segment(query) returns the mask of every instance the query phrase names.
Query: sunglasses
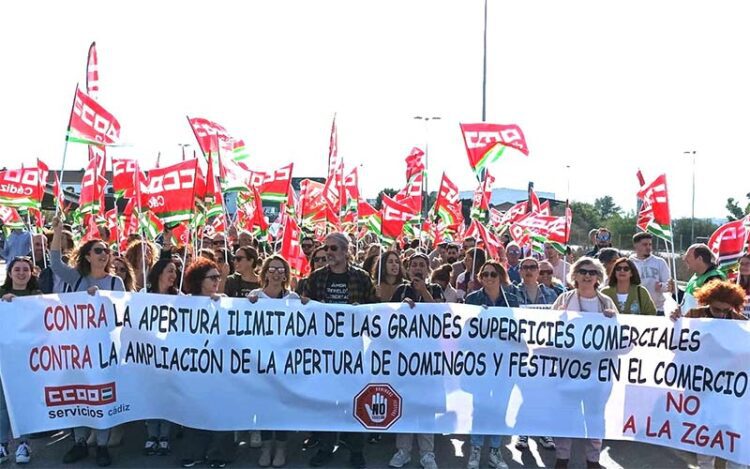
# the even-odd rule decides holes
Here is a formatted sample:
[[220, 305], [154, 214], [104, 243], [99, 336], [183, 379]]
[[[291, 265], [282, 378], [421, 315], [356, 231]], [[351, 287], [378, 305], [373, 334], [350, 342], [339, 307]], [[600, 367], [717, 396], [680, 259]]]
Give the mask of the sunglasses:
[[329, 250], [332, 252], [336, 252], [339, 250], [339, 246], [335, 245], [325, 245], [321, 248], [325, 251], [328, 252]]
[[313, 257], [313, 263], [325, 262], [327, 261], [327, 257], [323, 256], [319, 256], [317, 257]]
[[286, 268], [284, 267], [269, 267], [267, 270], [268, 273], [284, 273], [286, 272]]
[[482, 278], [486, 278], [488, 277], [495, 278], [499, 277], [499, 274], [497, 272], [493, 271], [485, 271], [480, 274], [481, 279]]
[[553, 273], [553, 271], [551, 270], [541, 270], [539, 271], [540, 275], [552, 275]]
[[519, 255], [521, 254], [520, 251], [516, 250], [509, 250], [508, 249], [507, 254], [512, 255]]
[[221, 277], [221, 275], [219, 274], [216, 274], [212, 275], [208, 275], [203, 278], [206, 279], [207, 279], [215, 281], [219, 281]]
[[593, 270], [585, 269], [578, 269], [576, 272], [577, 274], [582, 275], [594, 276], [598, 276], [599, 271], [592, 269]]
[[731, 308], [719, 308], [712, 305], [709, 305], [710, 310], [716, 315], [717, 314], [722, 314], [726, 316], [731, 315], [731, 313], [735, 310]]
[[92, 250], [95, 254], [99, 255], [103, 253], [105, 253], [109, 254], [110, 252], [111, 251], [107, 248], [99, 247], [96, 247], [92, 248]]
[[630, 272], [631, 270], [629, 266], [618, 266], [613, 269], [617, 272]]
[[533, 264], [526, 264], [528, 265], [523, 265], [522, 264], [521, 269], [526, 270], [537, 270], [538, 268], [538, 266]]

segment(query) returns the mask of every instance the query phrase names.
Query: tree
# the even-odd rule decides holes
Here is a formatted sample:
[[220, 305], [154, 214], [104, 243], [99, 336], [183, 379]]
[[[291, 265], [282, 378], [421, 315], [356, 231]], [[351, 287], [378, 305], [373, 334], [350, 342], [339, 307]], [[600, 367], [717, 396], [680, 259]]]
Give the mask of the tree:
[[612, 217], [621, 213], [621, 208], [615, 204], [612, 197], [607, 195], [596, 199], [594, 203], [594, 207], [597, 212], [602, 220], [606, 220]]
[[592, 204], [583, 202], [571, 202], [570, 205], [573, 215], [572, 225], [570, 232], [570, 244], [586, 246], [590, 244], [588, 236], [589, 230], [602, 226], [602, 220], [598, 212]]
[[383, 194], [390, 196], [388, 197], [393, 197], [398, 193], [397, 189], [390, 188], [386, 188], [382, 190], [381, 190], [376, 199], [375, 207], [374, 208], [379, 211], [382, 207], [382, 200]]
[[[727, 199], [726, 208], [729, 212], [728, 218], [730, 222], [736, 220], [743, 218], [750, 213], [750, 203], [747, 204], [744, 209], [740, 205], [734, 198], [731, 197]], [[750, 192], [745, 196], [750, 200]]]

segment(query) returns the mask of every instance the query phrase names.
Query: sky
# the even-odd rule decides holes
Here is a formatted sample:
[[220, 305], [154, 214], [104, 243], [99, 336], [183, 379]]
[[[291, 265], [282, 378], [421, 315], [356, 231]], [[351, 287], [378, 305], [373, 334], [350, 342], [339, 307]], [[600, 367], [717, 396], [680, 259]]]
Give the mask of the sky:
[[[405, 183], [405, 157], [413, 146], [428, 146], [428, 190], [436, 190], [443, 170], [465, 191], [476, 187], [457, 124], [481, 121], [483, 1], [273, 1], [134, 2], [13, 2], [4, 4], [0, 18], [1, 92], [0, 135], [4, 144], [0, 166], [16, 167], [39, 156], [53, 169], [62, 166], [64, 136], [76, 83], [84, 84], [87, 52], [92, 40], [98, 44], [101, 103], [119, 119], [126, 147], [112, 149], [109, 154], [139, 158], [143, 167], [151, 167], [160, 151], [162, 165], [180, 161], [180, 142], [198, 149], [185, 115], [204, 117], [218, 122], [247, 143], [253, 169], [268, 170], [294, 162], [295, 177], [325, 176], [332, 116], [337, 115], [339, 152], [348, 168], [360, 167], [360, 187], [365, 197], [374, 197], [382, 187], [401, 188]], [[666, 171], [673, 217], [691, 216], [692, 157], [683, 152], [695, 151], [696, 217], [723, 217], [728, 196], [747, 202], [747, 130], [750, 126], [750, 69], [747, 58], [750, 31], [745, 22], [750, 7], [739, 1], [488, 1], [487, 45], [487, 122], [519, 125], [524, 131], [530, 155], [509, 151], [490, 168], [498, 187], [524, 188], [532, 180], [537, 190], [554, 192], [557, 198], [591, 202], [608, 194], [626, 211], [635, 210], [638, 168], [649, 180]], [[83, 146], [69, 145], [65, 168], [81, 169], [87, 153]], [[414, 116], [441, 117], [426, 123]]]

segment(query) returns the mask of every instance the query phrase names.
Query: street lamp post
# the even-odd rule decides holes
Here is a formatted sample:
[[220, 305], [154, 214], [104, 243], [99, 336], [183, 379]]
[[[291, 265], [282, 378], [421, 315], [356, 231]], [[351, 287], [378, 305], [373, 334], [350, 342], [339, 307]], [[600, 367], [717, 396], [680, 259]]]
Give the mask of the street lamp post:
[[419, 242], [421, 247], [421, 242], [422, 234], [421, 230], [423, 225], [422, 220], [422, 213], [426, 213], [426, 206], [428, 194], [428, 168], [429, 160], [428, 156], [429, 152], [429, 122], [442, 119], [440, 116], [414, 116], [414, 120], [420, 120], [424, 121], [425, 127], [425, 167], [422, 190], [423, 194], [422, 206], [420, 211], [419, 228]]
[[691, 239], [690, 244], [693, 244], [695, 241], [694, 226], [695, 228], [695, 162], [696, 150], [690, 151], [684, 151], [683, 154], [690, 155], [692, 156], [692, 193], [691, 216]]
[[190, 146], [190, 144], [184, 143], [178, 143], [178, 146], [181, 147], [182, 157], [182, 161], [184, 162], [186, 158], [185, 148]]
[[484, 0], [484, 22], [483, 45], [483, 64], [482, 87], [482, 122], [486, 122], [486, 86], [487, 64], [487, 0]]

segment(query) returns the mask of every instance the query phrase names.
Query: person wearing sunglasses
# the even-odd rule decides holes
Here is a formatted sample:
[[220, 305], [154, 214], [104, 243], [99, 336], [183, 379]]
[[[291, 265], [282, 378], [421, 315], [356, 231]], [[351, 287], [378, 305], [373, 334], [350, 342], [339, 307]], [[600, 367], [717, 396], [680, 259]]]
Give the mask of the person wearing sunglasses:
[[224, 287], [224, 292], [227, 296], [236, 298], [247, 297], [252, 291], [261, 287], [261, 281], [256, 271], [258, 264], [258, 253], [256, 249], [248, 246], [237, 248], [233, 256], [235, 272], [227, 277]]
[[[584, 256], [573, 264], [568, 276], [568, 281], [574, 288], [560, 295], [552, 306], [553, 310], [577, 311], [582, 312], [601, 313], [608, 317], [614, 317], [617, 313], [617, 308], [612, 299], [598, 291], [599, 286], [604, 278], [604, 268], [600, 261], [594, 258]], [[555, 468], [566, 468], [570, 458], [573, 440], [572, 438], [562, 438], [554, 437], [556, 448]], [[599, 462], [602, 445], [602, 439], [582, 439], [584, 447], [588, 468], [601, 468]], [[583, 417], [590, 431], [603, 431], [603, 421], [593, 421], [584, 410]], [[582, 394], [581, 405], [583, 409], [600, 403], [588, 403], [586, 396]]]
[[[0, 288], [0, 299], [10, 302], [16, 297], [20, 297], [43, 294], [39, 288], [36, 276], [34, 274], [34, 267], [31, 257], [19, 256], [14, 258], [8, 263], [6, 276], [4, 284]], [[0, 464], [9, 459], [9, 447], [11, 432], [8, 410], [3, 392], [2, 380], [0, 378]], [[15, 452], [15, 460], [17, 464], [26, 464], [30, 462], [31, 452], [28, 438], [22, 435]]]
[[121, 256], [113, 256], [112, 262], [112, 266], [114, 274], [122, 279], [124, 285], [125, 291], [130, 292], [137, 291], [135, 285], [135, 275], [132, 267], [126, 258]]
[[519, 264], [519, 269], [522, 280], [517, 286], [518, 301], [520, 306], [527, 305], [549, 305], [553, 304], [558, 295], [555, 291], [539, 282], [540, 272], [540, 262], [536, 259], [532, 257], [526, 257]]
[[[290, 267], [288, 262], [281, 255], [273, 255], [265, 259], [261, 268], [260, 277], [264, 286], [250, 292], [247, 297], [251, 303], [256, 303], [259, 298], [268, 299], [300, 299], [299, 295], [289, 289]], [[258, 462], [259, 467], [283, 467], [286, 463], [288, 432], [282, 431], [262, 430], [260, 434], [261, 442], [261, 451]]]
[[[210, 468], [223, 468], [232, 460], [234, 451], [234, 433], [229, 431], [209, 431], [185, 427], [183, 452], [181, 462], [182, 467], [192, 467], [207, 462]], [[183, 288], [188, 295], [208, 297], [217, 302], [223, 295], [219, 293], [219, 285], [221, 278], [219, 267], [216, 263], [206, 258], [199, 257], [186, 269]]]
[[612, 247], [611, 238], [611, 232], [607, 228], [601, 227], [596, 231], [594, 248], [591, 251], [587, 252], [585, 256], [594, 258], [598, 257], [599, 251], [604, 248], [608, 247]]
[[[323, 246], [327, 259], [327, 265], [313, 272], [305, 285], [302, 296], [303, 302], [307, 299], [334, 304], [368, 304], [376, 301], [375, 290], [370, 275], [365, 271], [350, 264], [348, 258], [349, 243], [350, 239], [345, 233], [333, 232], [326, 237]], [[365, 440], [365, 434], [357, 433], [342, 433], [340, 438], [346, 441], [346, 446], [350, 451], [350, 464], [356, 468], [365, 468], [366, 464], [363, 451]], [[334, 446], [337, 442], [336, 433], [329, 432], [319, 434], [320, 448], [310, 460], [310, 465], [314, 467], [324, 466], [334, 458]]]
[[554, 271], [552, 265], [546, 260], [539, 260], [539, 276], [538, 278], [539, 282], [549, 289], [553, 290], [556, 298], [565, 291], [565, 286], [554, 277]]
[[[504, 306], [519, 307], [514, 287], [510, 290], [511, 285], [506, 271], [502, 264], [493, 260], [488, 260], [482, 264], [477, 275], [482, 288], [469, 294], [465, 299], [466, 304], [488, 307]], [[490, 446], [488, 459], [490, 467], [498, 468], [507, 467], [500, 451], [501, 441], [501, 435], [479, 435], [475, 434], [470, 437], [471, 448], [466, 469], [479, 469], [481, 461], [481, 453], [486, 439], [489, 438]]]
[[522, 250], [518, 244], [512, 241], [506, 247], [506, 253], [508, 264], [508, 273], [510, 281], [515, 284], [518, 284], [522, 282], [522, 275], [520, 270], [520, 266], [522, 254]]
[[[736, 283], [722, 280], [715, 280], [694, 291], [694, 297], [698, 305], [687, 312], [683, 317], [690, 318], [725, 319], [744, 321], [748, 319], [743, 314], [746, 297], [744, 289]], [[696, 454], [698, 466], [700, 468], [714, 468], [716, 458], [710, 455]], [[726, 469], [747, 469], [747, 465], [737, 463], [727, 460]], [[670, 319], [675, 322], [682, 317], [679, 308], [671, 313]], [[685, 323], [681, 327], [686, 327]]]
[[616, 260], [613, 264], [609, 272], [608, 287], [603, 289], [602, 293], [610, 297], [614, 302], [620, 314], [631, 314], [656, 315], [657, 312], [656, 307], [647, 289], [641, 285], [640, 276], [634, 262], [627, 258], [622, 257]]
[[[85, 291], [92, 295], [98, 290], [125, 291], [124, 283], [120, 277], [111, 274], [112, 264], [112, 257], [106, 244], [100, 239], [94, 239], [87, 241], [76, 251], [71, 256], [71, 267], [62, 262], [61, 248], [63, 235], [63, 224], [57, 215], [53, 220], [53, 237], [50, 248], [50, 266], [56, 275], [67, 284], [66, 290], [74, 292]], [[64, 454], [63, 463], [68, 464], [84, 459], [88, 456], [88, 447], [87, 440], [91, 429], [83, 427], [78, 427], [73, 430], [74, 446]], [[111, 464], [111, 457], [107, 448], [110, 435], [110, 429], [103, 430], [93, 430], [97, 447], [96, 452], [96, 461], [98, 466], [107, 466]]]
[[[312, 251], [309, 262], [310, 262], [310, 274], [315, 271], [326, 266], [327, 264], [327, 256], [323, 247], [319, 246]], [[307, 277], [301, 278], [298, 281], [295, 288], [296, 293], [301, 296], [304, 291], [306, 285], [310, 278], [309, 274]]]

